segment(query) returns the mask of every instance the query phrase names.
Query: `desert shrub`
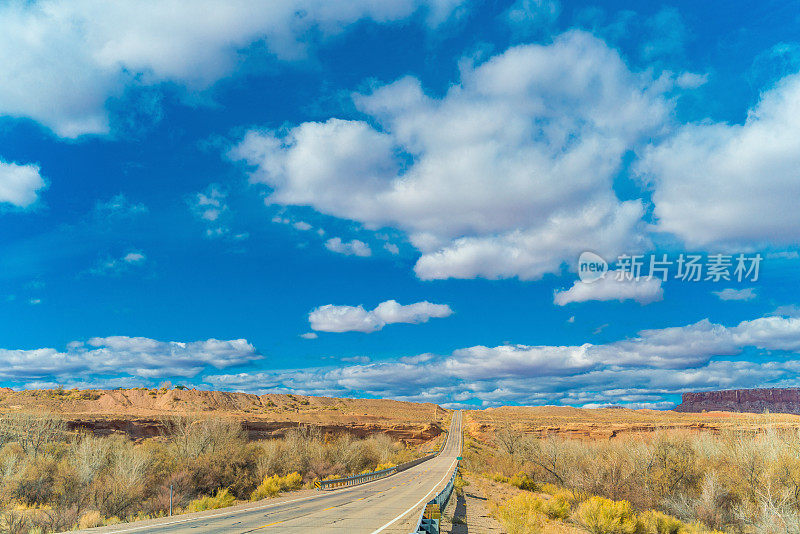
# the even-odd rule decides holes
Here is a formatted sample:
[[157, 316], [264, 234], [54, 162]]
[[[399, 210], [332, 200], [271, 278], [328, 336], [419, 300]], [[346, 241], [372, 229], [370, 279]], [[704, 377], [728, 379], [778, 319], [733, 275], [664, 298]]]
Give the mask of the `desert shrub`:
[[26, 454], [34, 456], [38, 455], [46, 445], [67, 439], [66, 425], [60, 417], [42, 413], [17, 412], [0, 416], [0, 445], [12, 442], [18, 443]]
[[190, 503], [186, 510], [188, 512], [194, 512], [227, 507], [232, 506], [236, 501], [235, 497], [231, 494], [227, 488], [223, 488], [218, 490], [214, 496], [204, 496], [194, 500]]
[[197, 458], [204, 454], [211, 454], [219, 452], [232, 445], [236, 445], [246, 440], [241, 424], [237, 421], [228, 419], [198, 419], [186, 417], [176, 417], [163, 420], [162, 422], [170, 439], [175, 457], [186, 461]]
[[278, 479], [278, 475], [274, 475], [270, 477], [266, 477], [258, 487], [252, 493], [250, 498], [253, 502], [262, 499], [276, 497], [280, 492], [281, 488]]
[[173, 488], [173, 502], [176, 509], [203, 509], [231, 505], [238, 499], [249, 499], [257, 489], [264, 495], [300, 488], [304, 478], [350, 475], [356, 469], [372, 470], [397, 464], [400, 458], [413, 458], [416, 454], [384, 436], [364, 439], [345, 436], [331, 438], [308, 428], [292, 429], [285, 438], [257, 443], [248, 441], [240, 423], [229, 419], [170, 418], [164, 421], [164, 435], [137, 443], [122, 436], [99, 437], [67, 433], [61, 420], [40, 414], [0, 415], [0, 532], [39, 532], [66, 531], [82, 525], [107, 524], [162, 515], [168, 510], [170, 484]]
[[701, 472], [697, 460], [697, 453], [693, 447], [691, 441], [684, 435], [675, 435], [671, 436], [663, 435], [656, 439], [650, 456], [648, 468], [648, 480], [658, 495], [669, 495], [681, 492], [686, 492], [697, 486], [701, 478]]
[[90, 484], [102, 471], [108, 467], [111, 461], [111, 448], [112, 442], [110, 439], [96, 438], [90, 435], [86, 435], [80, 437], [74, 445], [72, 449], [72, 460], [79, 482], [83, 484]]
[[682, 534], [685, 532], [684, 523], [672, 516], [656, 511], [645, 511], [639, 515], [640, 530], [641, 534]]
[[541, 500], [533, 495], [522, 493], [510, 499], [500, 506], [497, 512], [497, 518], [507, 530], [508, 534], [537, 534], [542, 531], [543, 526], [545, 523], [545, 518], [541, 510]]
[[41, 510], [41, 513], [37, 514], [37, 519], [36, 523], [43, 532], [63, 532], [71, 529], [71, 527], [77, 523], [79, 519], [79, 512], [77, 507], [72, 506], [66, 507], [48, 507]]
[[22, 513], [15, 510], [10, 510], [0, 514], [0, 531], [4, 534], [27, 534], [30, 529], [30, 523], [27, 517]]
[[525, 473], [519, 473], [509, 478], [508, 483], [520, 489], [528, 491], [537, 491], [538, 487], [534, 480], [530, 478]]
[[172, 495], [173, 509], [186, 507], [196, 493], [196, 491], [192, 484], [191, 475], [188, 471], [182, 470], [168, 475], [167, 477], [161, 479], [160, 483], [156, 484], [151, 496], [142, 506], [142, 511], [149, 514], [154, 515], [168, 512], [170, 503], [170, 486], [172, 486]]
[[250, 497], [251, 500], [254, 501], [277, 496], [283, 491], [287, 491], [299, 489], [302, 485], [302, 477], [299, 473], [294, 472], [282, 477], [275, 475], [269, 477], [265, 477], [261, 484], [254, 490]]
[[80, 529], [84, 529], [96, 527], [103, 525], [102, 517], [99, 511], [95, 510], [89, 510], [83, 514], [80, 518], [78, 522], [78, 526]]
[[559, 487], [554, 484], [550, 483], [544, 483], [539, 486], [539, 491], [550, 495], [554, 495], [559, 492], [562, 491]]
[[550, 498], [551, 499], [542, 500], [542, 511], [549, 519], [567, 519], [571, 514], [573, 501], [571, 492], [559, 492]]
[[595, 534], [636, 534], [638, 529], [638, 519], [630, 503], [626, 501], [614, 501], [602, 497], [594, 496], [579, 505], [576, 514], [577, 521], [588, 530]]
[[147, 454], [132, 443], [121, 440], [116, 440], [111, 443], [109, 464], [102, 477], [96, 478], [93, 484], [93, 503], [105, 517], [125, 517], [134, 512], [146, 495], [146, 489], [144, 483], [151, 459]]
[[209, 494], [219, 488], [226, 487], [236, 498], [247, 498], [258, 483], [256, 476], [256, 449], [253, 445], [242, 442], [225, 451], [218, 451], [202, 455], [193, 461], [189, 466], [194, 486], [201, 493]]
[[389, 469], [398, 465], [392, 462], [384, 462], [386, 463], [381, 463], [376, 466], [373, 470], [374, 471], [379, 471], [387, 469]]
[[[741, 506], [739, 499], [731, 489], [730, 485], [721, 482], [719, 473], [711, 470], [705, 477], [701, 485], [699, 493], [677, 494], [664, 500], [664, 507], [685, 520], [700, 522], [712, 528], [723, 528], [735, 522], [735, 509]], [[756, 512], [751, 511], [748, 515], [752, 515]]]

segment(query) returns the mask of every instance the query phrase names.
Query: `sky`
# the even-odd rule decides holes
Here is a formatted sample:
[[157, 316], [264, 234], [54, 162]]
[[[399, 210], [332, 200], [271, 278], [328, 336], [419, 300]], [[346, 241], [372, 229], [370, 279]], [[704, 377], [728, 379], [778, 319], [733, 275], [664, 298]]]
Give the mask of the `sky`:
[[800, 1], [711, 3], [423, 0], [150, 1], [8, 1], [0, 4], [0, 375], [0, 386], [106, 388], [176, 384], [204, 389], [430, 401], [456, 408], [549, 404], [667, 409], [678, 403], [682, 392], [735, 388], [800, 386], [800, 275]]

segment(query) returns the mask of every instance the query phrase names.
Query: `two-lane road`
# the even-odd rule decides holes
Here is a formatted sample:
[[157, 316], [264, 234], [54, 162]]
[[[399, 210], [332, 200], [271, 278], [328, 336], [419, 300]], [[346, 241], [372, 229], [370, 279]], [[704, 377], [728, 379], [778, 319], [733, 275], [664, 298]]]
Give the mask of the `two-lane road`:
[[415, 467], [389, 477], [358, 486], [326, 492], [300, 492], [275, 500], [267, 500], [231, 508], [92, 529], [82, 532], [99, 534], [147, 532], [177, 534], [200, 533], [244, 533], [265, 531], [307, 533], [395, 533], [408, 534], [415, 525], [423, 507], [448, 481], [461, 450], [461, 412], [455, 412], [447, 441], [440, 455]]

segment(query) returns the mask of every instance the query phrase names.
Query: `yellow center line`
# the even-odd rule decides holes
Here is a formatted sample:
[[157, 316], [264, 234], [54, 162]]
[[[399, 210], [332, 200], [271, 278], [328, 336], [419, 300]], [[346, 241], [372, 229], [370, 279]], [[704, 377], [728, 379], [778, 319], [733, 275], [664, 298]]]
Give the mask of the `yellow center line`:
[[321, 511], [326, 511], [331, 510], [337, 507], [335, 506], [331, 506], [331, 507], [324, 509]]
[[255, 530], [261, 529], [279, 524], [285, 521], [286, 520], [282, 520], [267, 524], [266, 524], [256, 528]]

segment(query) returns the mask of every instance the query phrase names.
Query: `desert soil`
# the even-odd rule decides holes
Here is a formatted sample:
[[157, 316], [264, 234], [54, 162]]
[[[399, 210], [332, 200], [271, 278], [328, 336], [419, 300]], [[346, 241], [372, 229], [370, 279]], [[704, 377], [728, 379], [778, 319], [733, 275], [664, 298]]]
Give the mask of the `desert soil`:
[[718, 433], [728, 430], [746, 430], [757, 431], [767, 426], [782, 428], [800, 428], [800, 415], [782, 414], [760, 414], [727, 412], [681, 413], [670, 411], [618, 409], [585, 409], [566, 407], [545, 406], [541, 407], [501, 407], [467, 412], [468, 432], [481, 439], [488, 437], [498, 428], [506, 426], [538, 436], [557, 435], [582, 439], [609, 439], [664, 430], [708, 431]]

